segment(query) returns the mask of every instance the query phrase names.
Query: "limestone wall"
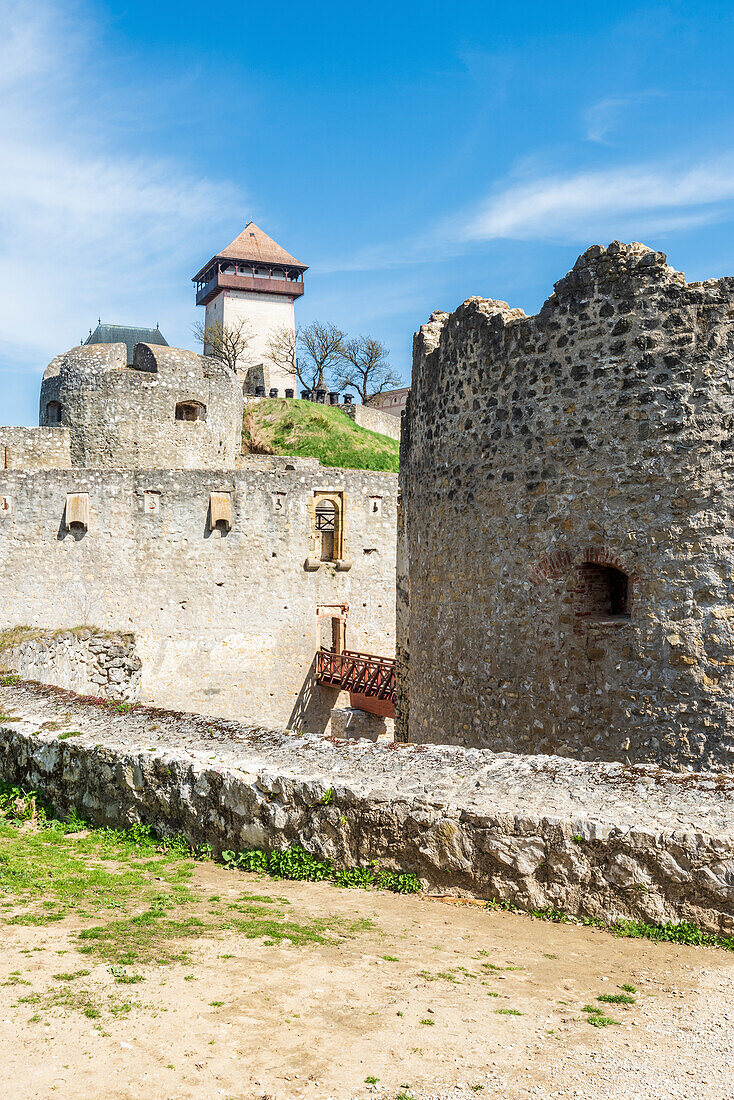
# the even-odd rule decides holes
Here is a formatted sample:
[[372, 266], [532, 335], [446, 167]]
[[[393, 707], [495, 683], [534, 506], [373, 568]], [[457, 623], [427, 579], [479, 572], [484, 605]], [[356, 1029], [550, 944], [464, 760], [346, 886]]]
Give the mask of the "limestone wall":
[[[0, 778], [40, 790], [63, 811], [74, 807], [93, 820], [119, 826], [144, 821], [163, 833], [184, 832], [193, 843], [210, 843], [216, 851], [257, 847], [276, 850], [295, 843], [344, 867], [376, 861], [391, 868], [416, 872], [429, 890], [507, 900], [525, 909], [552, 906], [576, 916], [658, 922], [688, 920], [707, 930], [731, 935], [734, 930], [734, 779], [730, 777], [681, 776], [655, 767], [632, 767], [446, 747], [381, 744], [363, 740], [337, 743], [316, 736], [290, 737], [279, 732], [181, 715], [111, 714], [106, 708], [75, 706], [73, 700], [47, 700], [27, 689], [1, 688], [1, 710], [21, 720], [0, 727]], [[67, 724], [77, 735], [65, 740], [40, 727], [49, 720]]]
[[[395, 636], [395, 545], [397, 480], [395, 474], [330, 469], [298, 460], [266, 459], [239, 470], [123, 471], [106, 470], [0, 471], [0, 496], [11, 502], [8, 512], [0, 512], [0, 629], [23, 624], [52, 630], [90, 621], [105, 630], [134, 632], [142, 665], [141, 698], [170, 707], [324, 730], [338, 692], [313, 685], [312, 665], [321, 642], [331, 643], [330, 619], [317, 619], [318, 607], [348, 603], [347, 642], [349, 648], [392, 656]], [[345, 493], [344, 562], [305, 565], [313, 547], [314, 492]], [[211, 493], [228, 493], [232, 528], [211, 527]], [[89, 524], [68, 527], [67, 495], [83, 497]]]
[[348, 405], [342, 404], [338, 407], [359, 425], [369, 430], [377, 432], [396, 440], [400, 440], [401, 428], [401, 417], [365, 405], [353, 403]]
[[42, 469], [65, 468], [71, 465], [70, 448], [70, 433], [66, 427], [0, 427], [0, 469]]
[[140, 697], [141, 662], [136, 653], [134, 636], [129, 634], [102, 634], [89, 630], [69, 632], [40, 634], [0, 652], [0, 662], [5, 667], [16, 671], [22, 678], [60, 687], [79, 694], [118, 699], [134, 702]]
[[[398, 735], [415, 741], [446, 742], [532, 752], [556, 752], [606, 760], [657, 761], [671, 767], [730, 769], [734, 760], [734, 568], [732, 427], [734, 423], [734, 279], [689, 283], [650, 248], [616, 243], [587, 250], [534, 318], [497, 301], [471, 298], [450, 315], [436, 314], [416, 337], [413, 381], [400, 468], [406, 520], [407, 583], [398, 585], [402, 684], [398, 706]], [[600, 584], [614, 585], [621, 574], [629, 593], [625, 606], [599, 600]]]
[[[60, 412], [62, 425], [68, 430], [71, 443], [71, 464], [77, 467], [158, 469], [215, 468], [234, 465], [241, 448], [242, 391], [233, 372], [219, 361], [181, 349], [142, 344], [136, 345], [134, 365], [128, 368], [125, 344], [83, 345], [55, 358], [44, 373], [40, 402], [40, 425], [47, 425]], [[182, 404], [198, 405], [202, 418], [194, 421], [176, 419], [176, 406]]]

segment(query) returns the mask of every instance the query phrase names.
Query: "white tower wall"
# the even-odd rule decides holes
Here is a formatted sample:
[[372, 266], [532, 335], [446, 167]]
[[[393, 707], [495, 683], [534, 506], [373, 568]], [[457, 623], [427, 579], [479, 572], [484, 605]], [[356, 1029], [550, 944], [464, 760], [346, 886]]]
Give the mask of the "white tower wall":
[[243, 383], [249, 369], [262, 365], [266, 391], [271, 387], [277, 387], [282, 398], [287, 387], [297, 390], [298, 380], [272, 362], [269, 353], [269, 342], [272, 335], [285, 327], [294, 334], [295, 328], [294, 300], [288, 296], [226, 289], [221, 291], [207, 304], [205, 323], [208, 326], [218, 322], [224, 327], [245, 319], [250, 323], [252, 333], [248, 347], [238, 368], [238, 376]]

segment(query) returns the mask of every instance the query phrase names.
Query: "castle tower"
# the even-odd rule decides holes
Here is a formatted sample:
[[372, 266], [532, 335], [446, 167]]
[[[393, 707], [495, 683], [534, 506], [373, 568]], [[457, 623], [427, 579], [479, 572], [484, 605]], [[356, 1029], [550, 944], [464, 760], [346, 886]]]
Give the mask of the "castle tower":
[[271, 359], [269, 343], [273, 334], [284, 329], [295, 333], [294, 301], [303, 294], [303, 274], [308, 268], [288, 253], [251, 221], [239, 236], [205, 265], [194, 277], [197, 304], [206, 306], [205, 323], [207, 327], [219, 324], [225, 327], [244, 319], [249, 322], [252, 332], [249, 345], [239, 364], [238, 375], [247, 392], [254, 392], [257, 386], [277, 387], [282, 397], [286, 388], [295, 388], [297, 380]]
[[412, 387], [402, 436], [400, 472], [404, 529], [398, 587], [398, 661], [397, 736], [417, 742], [452, 743], [501, 751], [549, 753], [687, 769], [731, 769], [734, 758], [734, 568], [732, 423], [734, 411], [734, 278], [688, 284], [663, 255], [639, 244], [613, 244], [591, 247], [559, 283], [536, 317], [501, 302], [471, 297], [451, 315], [436, 313], [416, 337]]

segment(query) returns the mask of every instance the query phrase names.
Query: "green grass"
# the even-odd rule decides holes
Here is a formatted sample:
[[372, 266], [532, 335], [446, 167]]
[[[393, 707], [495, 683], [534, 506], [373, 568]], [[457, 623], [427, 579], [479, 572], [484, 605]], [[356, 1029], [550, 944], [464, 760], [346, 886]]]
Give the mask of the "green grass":
[[339, 409], [296, 399], [266, 399], [246, 407], [243, 422], [243, 449], [280, 455], [316, 458], [325, 466], [391, 471], [398, 471], [399, 443], [388, 437], [361, 427]]
[[[195, 864], [189, 844], [180, 837], [165, 841], [155, 837], [147, 826], [138, 825], [122, 830], [91, 826], [75, 817], [67, 823], [54, 819], [39, 794], [0, 784], [0, 923], [44, 927], [74, 915], [83, 926], [73, 937], [79, 954], [109, 964], [109, 972], [117, 984], [135, 984], [143, 978], [126, 972], [123, 967], [142, 964], [169, 964], [188, 961], [194, 942], [231, 931], [273, 946], [284, 942], [299, 946], [332, 944], [375, 927], [368, 918], [349, 919], [329, 916], [296, 920], [288, 912], [288, 900], [245, 893], [230, 901], [205, 901], [191, 885]], [[56, 974], [56, 982], [69, 983], [87, 975], [84, 970]], [[203, 904], [210, 906], [205, 916], [199, 914]]]

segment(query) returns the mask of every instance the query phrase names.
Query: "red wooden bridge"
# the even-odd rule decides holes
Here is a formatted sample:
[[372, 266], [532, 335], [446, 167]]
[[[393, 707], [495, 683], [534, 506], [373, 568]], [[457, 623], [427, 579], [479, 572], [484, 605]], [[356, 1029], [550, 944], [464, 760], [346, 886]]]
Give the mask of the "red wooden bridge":
[[395, 683], [395, 660], [352, 651], [336, 652], [321, 647], [317, 655], [316, 679], [321, 684], [349, 692], [351, 707], [385, 717], [394, 717]]

